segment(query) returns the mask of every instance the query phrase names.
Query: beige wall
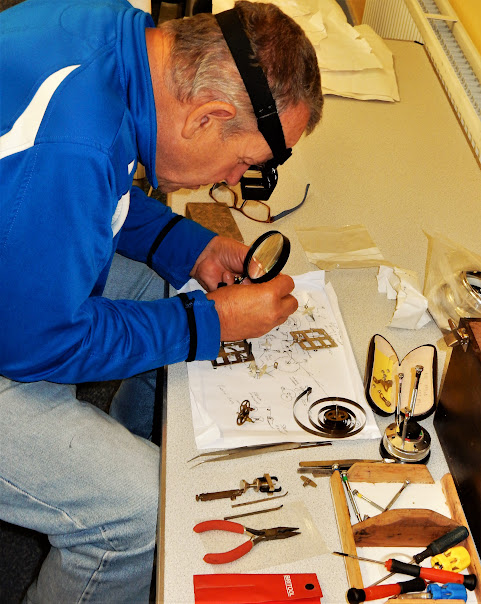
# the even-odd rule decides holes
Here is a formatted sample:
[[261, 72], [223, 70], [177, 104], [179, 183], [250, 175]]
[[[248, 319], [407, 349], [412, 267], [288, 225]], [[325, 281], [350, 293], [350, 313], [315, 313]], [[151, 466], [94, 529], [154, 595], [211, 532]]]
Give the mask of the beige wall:
[[[451, 6], [457, 14], [467, 32], [481, 54], [481, 0], [450, 0]], [[346, 0], [353, 18], [357, 25], [361, 23], [366, 0]]]
[[452, 6], [478, 50], [481, 54], [481, 0], [450, 0]]

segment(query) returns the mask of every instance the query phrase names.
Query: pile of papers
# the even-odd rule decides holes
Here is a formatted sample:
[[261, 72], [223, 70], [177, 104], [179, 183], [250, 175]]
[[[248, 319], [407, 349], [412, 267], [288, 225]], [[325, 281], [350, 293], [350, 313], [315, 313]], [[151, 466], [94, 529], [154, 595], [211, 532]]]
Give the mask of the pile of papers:
[[[323, 93], [363, 100], [374, 99], [391, 102], [400, 100], [394, 68], [392, 53], [381, 38], [367, 25], [351, 26], [340, 6], [333, 0], [269, 0], [295, 20], [303, 29], [315, 48], [320, 68]], [[233, 7], [233, 0], [213, 0], [213, 12], [216, 13]]]
[[[299, 394], [309, 388], [313, 389], [309, 397], [304, 397], [298, 404], [302, 419], [306, 417], [307, 409], [313, 402], [326, 397], [343, 397], [359, 405], [356, 415], [365, 426], [348, 439], [365, 439], [380, 438], [380, 433], [371, 410], [365, 399], [363, 386], [333, 288], [325, 283], [323, 270], [295, 277], [295, 293], [300, 307], [285, 323], [262, 337], [250, 341], [255, 361], [214, 368], [210, 361], [196, 361], [188, 364], [189, 386], [196, 445], [198, 449], [214, 448], [219, 449], [249, 445], [259, 445], [286, 442], [320, 441], [325, 439], [305, 431], [296, 423], [293, 412], [294, 403]], [[324, 329], [334, 346], [309, 352], [294, 342], [291, 331]], [[251, 421], [238, 426], [237, 419], [242, 402], [247, 400], [252, 408]], [[200, 287], [192, 279], [183, 291]]]

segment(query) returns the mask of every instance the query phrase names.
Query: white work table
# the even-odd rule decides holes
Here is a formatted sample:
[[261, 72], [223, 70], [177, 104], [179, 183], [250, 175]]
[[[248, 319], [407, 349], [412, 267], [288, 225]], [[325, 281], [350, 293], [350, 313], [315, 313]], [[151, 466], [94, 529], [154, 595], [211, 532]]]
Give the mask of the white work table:
[[[426, 267], [427, 239], [423, 232], [439, 232], [481, 255], [480, 221], [481, 199], [481, 171], [422, 47], [414, 43], [389, 41], [394, 54], [401, 99], [399, 103], [366, 102], [326, 96], [323, 119], [314, 133], [297, 144], [291, 159], [279, 171], [279, 184], [269, 203], [275, 214], [300, 202], [306, 182], [312, 184], [305, 206], [271, 226], [256, 223], [235, 212], [235, 218], [247, 245], [271, 227], [279, 230], [291, 240], [291, 254], [284, 271], [293, 276], [317, 269], [307, 259], [297, 237], [295, 227], [364, 224], [385, 258], [400, 267], [418, 272], [422, 285]], [[288, 495], [283, 501], [304, 501], [329, 552], [341, 548], [328, 478], [316, 478], [317, 488], [303, 488], [297, 469], [299, 461], [312, 459], [379, 458], [379, 440], [338, 441], [331, 447], [274, 453], [190, 468], [186, 461], [198, 453], [194, 441], [186, 363], [168, 367], [167, 396], [163, 429], [161, 495], [158, 553], [159, 557], [158, 601], [168, 604], [194, 603], [193, 574], [238, 572], [233, 563], [213, 569], [202, 560], [205, 550], [201, 539], [192, 529], [198, 521], [217, 518], [258, 507], [232, 509], [230, 500], [196, 502], [195, 494], [236, 488], [241, 478], [250, 481], [266, 472], [276, 476]], [[393, 346], [400, 358], [417, 346], [428, 343], [437, 344], [439, 383], [446, 368], [447, 356], [441, 333], [433, 321], [418, 331], [388, 328], [396, 303], [377, 291], [376, 269], [334, 270], [325, 274], [335, 290], [360, 373], [363, 378], [370, 337], [377, 333], [383, 335]], [[343, 559], [327, 554], [286, 564], [275, 556], [275, 542], [256, 545], [264, 551], [264, 564], [250, 572], [286, 573], [316, 572], [326, 604], [344, 603], [347, 582]], [[421, 422], [432, 436], [432, 454], [427, 466], [435, 480], [439, 480], [448, 470], [431, 418]], [[199, 201], [212, 202], [205, 187], [197, 191], [178, 191], [169, 199], [175, 212], [183, 213], [186, 202]], [[270, 513], [238, 520], [247, 526], [270, 527]], [[393, 419], [376, 417], [381, 433]], [[242, 543], [243, 538], [230, 534], [230, 548]], [[287, 170], [295, 172], [297, 179], [288, 178]]]

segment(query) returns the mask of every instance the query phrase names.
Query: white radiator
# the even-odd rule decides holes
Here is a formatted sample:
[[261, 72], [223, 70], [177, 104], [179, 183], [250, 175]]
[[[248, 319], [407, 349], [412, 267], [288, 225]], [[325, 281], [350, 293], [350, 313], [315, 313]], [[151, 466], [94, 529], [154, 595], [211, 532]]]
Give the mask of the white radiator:
[[428, 53], [481, 167], [481, 56], [458, 19], [448, 0], [366, 0], [363, 22], [371, 26], [381, 37], [405, 40], [414, 40], [423, 42]]
[[418, 29], [406, 5], [404, 0], [366, 0], [363, 16], [363, 23], [367, 24], [383, 38], [390, 39], [423, 41]]

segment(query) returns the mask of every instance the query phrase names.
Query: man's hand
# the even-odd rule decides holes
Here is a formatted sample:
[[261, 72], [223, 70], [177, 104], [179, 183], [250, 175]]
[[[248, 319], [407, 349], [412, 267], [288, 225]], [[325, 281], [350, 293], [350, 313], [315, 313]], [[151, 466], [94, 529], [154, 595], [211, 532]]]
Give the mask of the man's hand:
[[249, 249], [246, 245], [230, 238], [217, 236], [212, 239], [199, 256], [190, 274], [190, 276], [196, 279], [205, 290], [210, 291], [217, 289], [219, 283], [223, 282], [229, 285], [234, 284], [234, 276], [243, 274], [243, 266], [245, 257]]
[[221, 336], [221, 341], [234, 341], [261, 336], [282, 323], [297, 309], [298, 303], [295, 297], [291, 295], [294, 285], [292, 278], [284, 274], [280, 274], [269, 282], [258, 284], [245, 284], [223, 287], [207, 294], [207, 298], [213, 300], [220, 320]]

